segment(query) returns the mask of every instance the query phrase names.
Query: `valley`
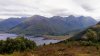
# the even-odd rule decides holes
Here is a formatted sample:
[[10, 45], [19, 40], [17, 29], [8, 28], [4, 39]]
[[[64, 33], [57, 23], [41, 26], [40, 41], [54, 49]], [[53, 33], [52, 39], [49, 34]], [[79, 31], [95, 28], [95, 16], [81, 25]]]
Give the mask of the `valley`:
[[77, 34], [83, 31], [91, 26], [95, 25], [97, 22], [97, 21], [90, 17], [81, 16], [77, 17], [76, 17], [72, 15], [71, 15], [67, 17], [54, 16], [50, 18], [45, 17], [40, 15], [35, 15], [31, 17], [12, 18], [9, 18], [5, 20], [2, 20], [0, 23], [0, 40], [6, 39], [8, 37], [14, 38], [18, 35], [19, 36], [23, 36], [36, 42], [37, 43], [38, 43], [37, 45], [43, 44], [42, 45], [45, 43], [49, 44], [51, 42], [58, 43], [56, 42], [62, 41], [68, 39]]
[[0, 0], [0, 56], [100, 56], [100, 0]]
[[[34, 15], [34, 16], [27, 18], [16, 18], [4, 20], [0, 22], [0, 41], [1, 49], [0, 49], [2, 53], [1, 52], [1, 56], [26, 56], [59, 56], [83, 56], [99, 56], [100, 47], [99, 36], [99, 23], [97, 21], [90, 17], [86, 17], [82, 16], [76, 17], [71, 15], [68, 17], [52, 16], [54, 17], [48, 18], [47, 18], [43, 16], [38, 15]], [[92, 52], [90, 51], [94, 51], [94, 53]], [[6, 46], [8, 47], [3, 47]], [[10, 51], [5, 51], [8, 50]], [[31, 43], [33, 44], [30, 44]], [[85, 51], [82, 51], [83, 50]]]

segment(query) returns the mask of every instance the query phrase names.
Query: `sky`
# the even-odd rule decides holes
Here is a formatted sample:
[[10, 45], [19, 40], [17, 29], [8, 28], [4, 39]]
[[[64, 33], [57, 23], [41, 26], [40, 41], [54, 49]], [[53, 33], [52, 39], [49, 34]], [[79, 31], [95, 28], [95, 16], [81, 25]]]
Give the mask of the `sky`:
[[72, 15], [79, 16], [83, 15], [84, 16], [90, 16], [98, 20], [100, 17], [100, 0], [0, 0], [0, 18], [5, 19], [11, 17], [23, 17], [35, 15], [40, 15], [48, 17], [55, 16], [67, 16]]

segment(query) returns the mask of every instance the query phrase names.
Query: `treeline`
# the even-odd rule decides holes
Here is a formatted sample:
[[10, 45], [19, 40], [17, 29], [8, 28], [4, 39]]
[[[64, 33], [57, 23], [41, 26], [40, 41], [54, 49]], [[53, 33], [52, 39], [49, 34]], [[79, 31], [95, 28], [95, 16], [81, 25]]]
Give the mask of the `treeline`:
[[0, 40], [0, 52], [1, 54], [6, 53], [13, 53], [15, 51], [20, 51], [21, 52], [27, 50], [31, 50], [32, 49], [33, 50], [36, 46], [35, 42], [27, 39], [27, 38], [22, 37], [18, 37], [14, 39], [10, 38], [5, 39], [7, 40]]

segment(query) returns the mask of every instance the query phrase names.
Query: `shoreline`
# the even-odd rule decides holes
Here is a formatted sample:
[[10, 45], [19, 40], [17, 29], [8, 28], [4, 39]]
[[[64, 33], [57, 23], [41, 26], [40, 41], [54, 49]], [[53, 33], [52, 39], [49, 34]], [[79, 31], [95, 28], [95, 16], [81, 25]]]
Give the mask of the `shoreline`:
[[67, 35], [63, 36], [56, 36], [46, 35], [41, 36], [45, 39], [43, 40], [48, 40], [46, 39], [51, 40], [65, 40], [70, 38], [72, 36]]

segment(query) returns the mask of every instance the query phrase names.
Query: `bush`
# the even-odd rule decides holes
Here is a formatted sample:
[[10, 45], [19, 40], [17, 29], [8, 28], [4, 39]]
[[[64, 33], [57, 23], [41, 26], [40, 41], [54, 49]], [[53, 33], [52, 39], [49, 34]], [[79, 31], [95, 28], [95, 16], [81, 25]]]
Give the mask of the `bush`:
[[90, 40], [98, 40], [97, 32], [91, 29], [88, 29], [86, 35], [89, 41]]
[[15, 51], [24, 51], [28, 49], [33, 49], [37, 46], [36, 45], [34, 41], [31, 41], [23, 37], [18, 37], [14, 39], [8, 38], [6, 39], [8, 40], [2, 41], [4, 40], [0, 40], [0, 51], [1, 55], [3, 53], [13, 53]]
[[96, 44], [91, 41], [82, 41], [79, 43], [83, 46], [96, 46], [94, 45]]

